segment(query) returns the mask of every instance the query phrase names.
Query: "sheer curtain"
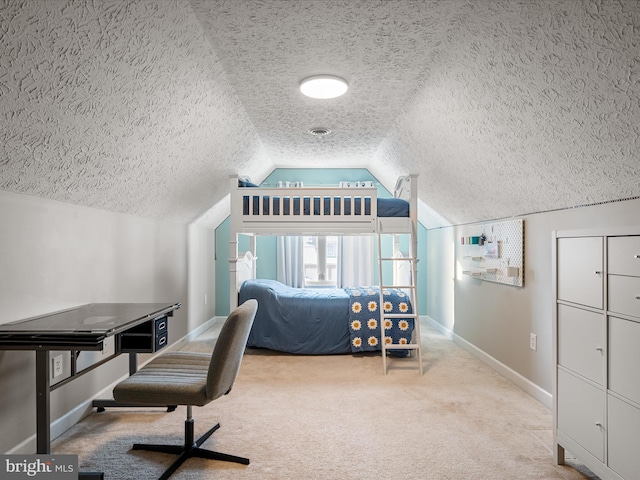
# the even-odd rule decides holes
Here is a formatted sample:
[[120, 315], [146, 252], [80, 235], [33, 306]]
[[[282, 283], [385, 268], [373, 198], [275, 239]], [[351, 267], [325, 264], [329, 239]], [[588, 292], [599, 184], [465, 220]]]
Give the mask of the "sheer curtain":
[[277, 253], [276, 257], [277, 267], [277, 280], [282, 283], [297, 288], [303, 287], [303, 237], [299, 236], [277, 236]]
[[[344, 236], [338, 238], [337, 283], [338, 288], [357, 286], [367, 286], [372, 285], [374, 276], [373, 271], [374, 266], [373, 255], [373, 236]], [[303, 236], [277, 236], [277, 281], [296, 288], [304, 287]]]
[[338, 265], [338, 274], [337, 283], [339, 288], [357, 286], [370, 286], [373, 282], [373, 236], [344, 236], [339, 238]]

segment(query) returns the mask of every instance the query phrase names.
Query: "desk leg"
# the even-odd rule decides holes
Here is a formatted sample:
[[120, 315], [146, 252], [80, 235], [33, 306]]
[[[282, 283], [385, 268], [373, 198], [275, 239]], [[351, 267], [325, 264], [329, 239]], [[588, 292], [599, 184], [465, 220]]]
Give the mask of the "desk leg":
[[48, 350], [36, 350], [36, 437], [37, 454], [50, 454], [50, 356]]
[[135, 352], [130, 352], [129, 355], [129, 374], [130, 376], [137, 372], [138, 368], [138, 354]]

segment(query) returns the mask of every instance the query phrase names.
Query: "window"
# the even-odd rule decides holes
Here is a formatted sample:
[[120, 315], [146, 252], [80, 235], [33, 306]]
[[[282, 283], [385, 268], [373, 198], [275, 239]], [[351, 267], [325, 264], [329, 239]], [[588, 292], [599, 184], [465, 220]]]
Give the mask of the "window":
[[305, 236], [303, 239], [303, 248], [304, 280], [305, 286], [337, 286], [338, 266], [338, 237], [334, 236]]

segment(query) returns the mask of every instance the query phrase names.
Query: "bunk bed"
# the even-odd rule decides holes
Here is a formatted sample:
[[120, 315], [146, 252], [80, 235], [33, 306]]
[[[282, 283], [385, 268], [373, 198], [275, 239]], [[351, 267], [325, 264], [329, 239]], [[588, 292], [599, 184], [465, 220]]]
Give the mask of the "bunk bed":
[[[417, 175], [408, 175], [397, 179], [392, 198], [379, 198], [376, 188], [366, 183], [349, 186], [296, 187], [290, 188], [256, 186], [246, 178], [232, 176], [230, 188], [231, 219], [230, 298], [231, 309], [249, 298], [257, 298], [259, 305], [247, 346], [303, 354], [331, 354], [381, 350], [379, 311], [398, 315], [392, 322], [385, 320], [385, 340], [399, 345], [410, 343], [415, 325], [414, 318], [401, 318], [400, 313], [411, 314], [416, 305], [402, 289], [383, 287], [382, 296], [378, 286], [357, 286], [342, 289], [312, 288], [299, 289], [286, 286], [276, 281], [255, 278], [255, 239], [257, 235], [353, 235], [408, 234], [411, 239], [411, 252], [417, 252]], [[239, 235], [248, 235], [250, 239], [249, 251], [239, 256], [238, 243]], [[397, 350], [390, 352], [398, 356], [407, 356], [408, 350]]]

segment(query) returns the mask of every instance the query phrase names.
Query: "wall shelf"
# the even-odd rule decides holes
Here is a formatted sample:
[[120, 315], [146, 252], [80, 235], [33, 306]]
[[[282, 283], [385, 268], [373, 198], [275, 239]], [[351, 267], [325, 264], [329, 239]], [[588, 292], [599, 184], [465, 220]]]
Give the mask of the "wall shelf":
[[468, 226], [460, 240], [457, 256], [462, 267], [462, 274], [482, 280], [521, 287], [524, 287], [524, 219], [479, 224]]
[[479, 271], [465, 271], [461, 272], [465, 275], [466, 275], [474, 277], [481, 277], [483, 274], [483, 272]]

